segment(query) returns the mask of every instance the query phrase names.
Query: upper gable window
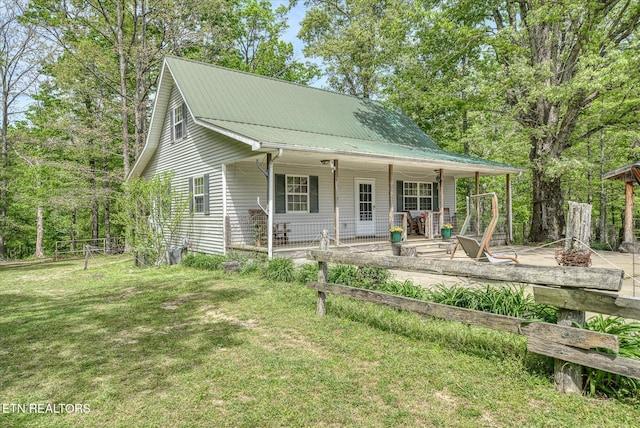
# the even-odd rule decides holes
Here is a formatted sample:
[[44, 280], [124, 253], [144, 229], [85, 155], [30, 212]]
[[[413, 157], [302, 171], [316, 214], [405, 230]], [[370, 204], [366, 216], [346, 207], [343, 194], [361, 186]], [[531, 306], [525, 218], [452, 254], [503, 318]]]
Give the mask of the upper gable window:
[[186, 122], [187, 114], [186, 107], [184, 103], [183, 103], [173, 109], [172, 114], [172, 124], [173, 142], [178, 141], [186, 137], [187, 133], [187, 120]]

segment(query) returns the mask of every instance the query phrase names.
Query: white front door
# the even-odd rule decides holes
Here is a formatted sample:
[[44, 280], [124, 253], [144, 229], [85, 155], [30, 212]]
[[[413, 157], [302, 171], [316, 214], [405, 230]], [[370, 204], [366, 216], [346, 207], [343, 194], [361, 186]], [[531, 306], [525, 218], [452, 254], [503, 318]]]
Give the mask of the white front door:
[[375, 235], [375, 179], [355, 179], [355, 199], [356, 205], [355, 209], [356, 217], [356, 236]]

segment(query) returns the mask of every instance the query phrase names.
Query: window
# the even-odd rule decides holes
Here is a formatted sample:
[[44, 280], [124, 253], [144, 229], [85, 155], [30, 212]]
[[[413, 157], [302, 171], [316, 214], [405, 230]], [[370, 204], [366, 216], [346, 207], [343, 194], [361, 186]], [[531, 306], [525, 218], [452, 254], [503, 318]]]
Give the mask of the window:
[[193, 181], [193, 201], [194, 211], [197, 213], [204, 213], [204, 208], [205, 204], [204, 203], [205, 199], [204, 196], [204, 177], [196, 177]]
[[[275, 213], [300, 212], [319, 213], [319, 176], [295, 176], [293, 175], [287, 176], [283, 174], [275, 174], [274, 181], [275, 193], [274, 197], [275, 209]], [[294, 211], [297, 209], [301, 211]]]
[[286, 183], [287, 205], [287, 212], [309, 212], [309, 176], [286, 176]]
[[403, 187], [403, 200], [404, 210], [433, 210], [433, 192], [432, 183], [414, 182], [404, 182]]
[[205, 215], [210, 215], [209, 190], [209, 174], [205, 174], [202, 176], [188, 178], [188, 187], [191, 197], [189, 200], [189, 213], [202, 213]]
[[179, 106], [173, 109], [172, 124], [173, 122], [173, 141], [177, 141], [182, 139], [182, 138], [186, 137], [186, 108], [185, 104], [180, 104]]

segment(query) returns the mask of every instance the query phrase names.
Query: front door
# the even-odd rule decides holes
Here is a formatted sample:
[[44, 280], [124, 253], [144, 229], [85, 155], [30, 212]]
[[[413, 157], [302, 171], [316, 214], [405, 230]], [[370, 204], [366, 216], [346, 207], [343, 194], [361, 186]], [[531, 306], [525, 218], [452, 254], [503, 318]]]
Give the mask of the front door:
[[375, 181], [372, 179], [356, 179], [355, 183], [356, 219], [356, 236], [375, 235]]

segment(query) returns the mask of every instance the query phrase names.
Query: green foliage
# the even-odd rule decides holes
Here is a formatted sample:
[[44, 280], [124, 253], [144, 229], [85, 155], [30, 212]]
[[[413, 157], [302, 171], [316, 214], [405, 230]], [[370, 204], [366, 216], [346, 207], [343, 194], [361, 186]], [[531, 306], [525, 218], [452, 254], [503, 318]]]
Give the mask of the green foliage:
[[295, 59], [293, 43], [281, 40], [287, 28], [287, 7], [283, 5], [274, 10], [270, 1], [264, 0], [241, 0], [234, 3], [227, 19], [230, 43], [234, 47], [221, 55], [218, 51], [215, 58], [201, 58], [230, 68], [304, 84], [318, 76], [319, 72], [318, 67], [312, 64], [305, 64]]
[[376, 290], [390, 279], [390, 273], [386, 269], [371, 267], [359, 267], [348, 265], [339, 265], [329, 266], [327, 282], [362, 288]]
[[424, 287], [414, 284], [412, 280], [408, 279], [404, 281], [393, 280], [389, 280], [379, 285], [378, 290], [387, 293], [401, 296], [411, 298], [419, 299], [424, 300], [426, 290]]
[[298, 267], [297, 278], [298, 282], [302, 284], [306, 284], [307, 282], [318, 281], [318, 268], [317, 263], [306, 263]]
[[171, 192], [171, 181], [174, 173], [163, 173], [155, 176], [148, 181], [143, 178], [131, 179], [125, 185], [125, 192], [118, 197], [115, 221], [124, 228], [128, 242], [134, 252], [150, 256], [154, 264], [159, 264], [163, 262], [166, 248], [176, 244], [178, 229], [182, 220], [187, 213], [188, 197], [176, 192]]
[[182, 260], [182, 264], [185, 266], [194, 268], [202, 270], [210, 270], [214, 271], [218, 270], [222, 270], [222, 263], [228, 259], [221, 255], [193, 254], [189, 254]]
[[263, 270], [266, 262], [266, 258], [258, 256], [258, 257], [247, 258], [242, 265], [239, 272], [244, 275], [248, 275], [260, 272]]
[[[618, 355], [629, 358], [640, 360], [640, 322], [628, 322], [619, 317], [606, 317], [601, 314], [588, 320], [585, 326], [586, 329], [611, 334], [618, 336], [620, 348]], [[627, 398], [636, 400], [640, 400], [640, 382], [639, 380], [591, 368], [586, 368], [587, 372], [587, 383], [590, 395], [594, 396], [601, 395], [618, 398]], [[598, 350], [605, 353], [612, 353], [612, 351], [605, 349]]]
[[438, 303], [509, 316], [531, 319], [541, 320], [546, 322], [555, 323], [557, 319], [557, 309], [549, 306], [535, 303], [532, 296], [526, 292], [524, 285], [495, 286], [487, 285], [483, 288], [466, 287], [458, 284], [451, 286], [440, 284], [425, 291], [425, 299]]
[[296, 279], [296, 274], [294, 265], [292, 260], [284, 257], [277, 257], [268, 261], [265, 267], [264, 272], [265, 278], [271, 281], [290, 282], [294, 282]]
[[339, 92], [371, 98], [378, 93], [381, 77], [386, 67], [386, 52], [381, 35], [385, 30], [392, 30], [387, 26], [393, 23], [386, 18], [397, 6], [396, 2], [387, 3], [383, 6], [380, 2], [365, 0], [346, 1], [341, 0], [334, 2], [313, 2], [313, 7], [308, 9], [302, 22], [298, 36], [304, 43], [304, 54], [310, 57], [321, 58], [327, 74], [329, 87]]
[[[317, 294], [300, 285], [269, 283], [259, 277], [223, 276], [181, 266], [131, 271], [131, 256], [116, 256], [95, 264], [82, 274], [83, 260], [0, 268], [0, 345], [3, 368], [2, 386], [19, 402], [49, 395], [75, 398], [91, 405], [91, 412], [81, 414], [64, 412], [54, 415], [2, 414], [2, 426], [54, 426], [59, 427], [97, 426], [253, 426], [479, 427], [483, 426], [570, 427], [636, 427], [639, 406], [614, 400], [598, 400], [559, 396], [546, 374], [532, 373], [522, 360], [529, 357], [523, 337], [430, 318], [339, 297], [330, 297], [327, 316], [318, 319], [313, 312]], [[126, 403], [133, 411], [123, 411], [119, 403]]]

